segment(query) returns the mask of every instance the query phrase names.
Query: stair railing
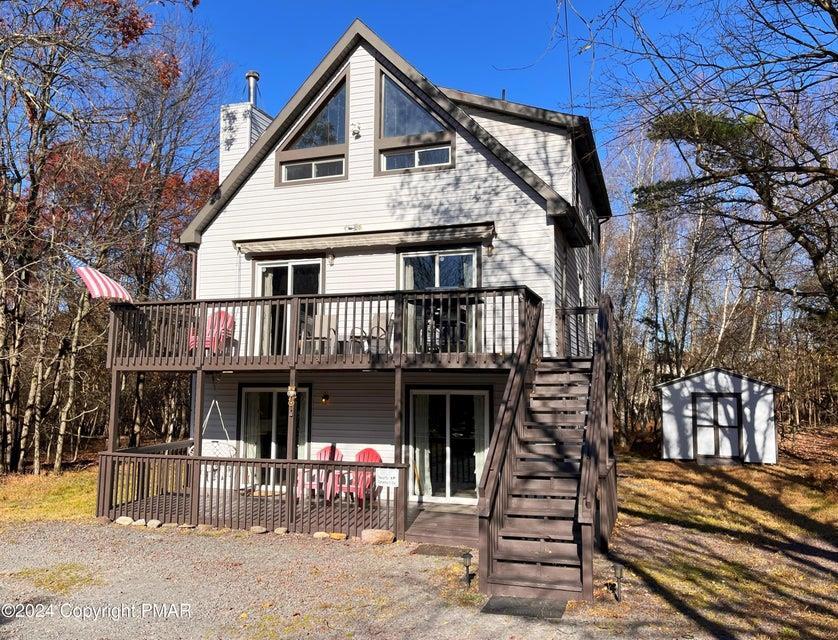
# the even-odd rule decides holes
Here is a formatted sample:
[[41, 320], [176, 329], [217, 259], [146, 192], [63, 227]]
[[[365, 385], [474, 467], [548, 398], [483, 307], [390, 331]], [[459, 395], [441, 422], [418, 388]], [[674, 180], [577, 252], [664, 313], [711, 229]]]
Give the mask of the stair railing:
[[593, 566], [594, 532], [598, 517], [597, 493], [601, 477], [606, 471], [610, 454], [611, 422], [608, 417], [610, 407], [609, 390], [612, 342], [612, 304], [609, 296], [603, 295], [600, 300], [592, 361], [589, 408], [583, 440], [577, 504], [577, 520], [581, 528], [583, 597], [593, 598]]
[[514, 446], [513, 435], [524, 417], [526, 380], [530, 370], [540, 358], [543, 338], [543, 305], [541, 300], [534, 295], [524, 294], [521, 304], [522, 314], [522, 331], [499, 409], [479, 486], [478, 512], [479, 522], [479, 581], [481, 590], [486, 592], [488, 588], [488, 577], [491, 571], [494, 550], [499, 534], [510, 480], [508, 460], [515, 459], [509, 455]]

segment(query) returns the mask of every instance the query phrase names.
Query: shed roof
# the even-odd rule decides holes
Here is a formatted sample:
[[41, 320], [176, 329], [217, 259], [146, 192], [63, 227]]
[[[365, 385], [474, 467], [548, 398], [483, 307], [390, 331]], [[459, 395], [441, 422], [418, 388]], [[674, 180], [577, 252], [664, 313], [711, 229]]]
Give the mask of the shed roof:
[[758, 383], [763, 385], [772, 387], [776, 390], [783, 392], [784, 388], [773, 383], [741, 374], [721, 367], [712, 367], [697, 372], [655, 385], [654, 388], [661, 388], [681, 382], [713, 372], [720, 372], [729, 376]]

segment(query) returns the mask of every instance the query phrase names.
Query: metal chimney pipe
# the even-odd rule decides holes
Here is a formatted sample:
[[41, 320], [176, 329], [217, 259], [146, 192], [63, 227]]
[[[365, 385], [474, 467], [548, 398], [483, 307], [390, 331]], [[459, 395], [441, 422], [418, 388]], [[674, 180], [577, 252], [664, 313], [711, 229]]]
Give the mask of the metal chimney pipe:
[[248, 85], [248, 101], [251, 105], [256, 106], [257, 94], [257, 84], [260, 77], [258, 72], [254, 70], [250, 70], [245, 75]]

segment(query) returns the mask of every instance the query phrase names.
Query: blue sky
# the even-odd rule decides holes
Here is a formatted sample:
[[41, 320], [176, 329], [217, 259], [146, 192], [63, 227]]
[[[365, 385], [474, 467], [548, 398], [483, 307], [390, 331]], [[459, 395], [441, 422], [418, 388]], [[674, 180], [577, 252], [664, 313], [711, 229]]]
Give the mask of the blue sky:
[[[356, 16], [360, 18], [404, 57], [437, 84], [497, 97], [505, 87], [508, 99], [567, 112], [570, 102], [566, 48], [562, 39], [549, 51], [556, 14], [556, 0], [473, 0], [444, 2], [435, 0], [348, 1], [322, 0], [316, 3], [257, 0], [203, 0], [194, 17], [206, 26], [219, 57], [231, 66], [231, 78], [224, 102], [240, 101], [245, 95], [244, 71], [252, 68], [261, 72], [260, 105], [270, 113], [276, 114]], [[572, 56], [572, 72], [575, 112], [590, 116], [585, 105], [591, 64], [584, 56]], [[584, 2], [585, 11], [593, 12], [606, 2]], [[571, 16], [570, 30], [581, 34], [581, 24]]]

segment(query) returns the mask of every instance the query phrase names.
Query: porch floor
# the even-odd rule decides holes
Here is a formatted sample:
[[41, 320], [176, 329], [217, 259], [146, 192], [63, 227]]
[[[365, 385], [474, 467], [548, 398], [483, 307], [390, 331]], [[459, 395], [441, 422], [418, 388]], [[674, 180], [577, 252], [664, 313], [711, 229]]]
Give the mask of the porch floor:
[[410, 542], [429, 543], [477, 548], [479, 536], [477, 511], [476, 506], [470, 505], [443, 504], [437, 503], [410, 503], [408, 508], [406, 540]]

